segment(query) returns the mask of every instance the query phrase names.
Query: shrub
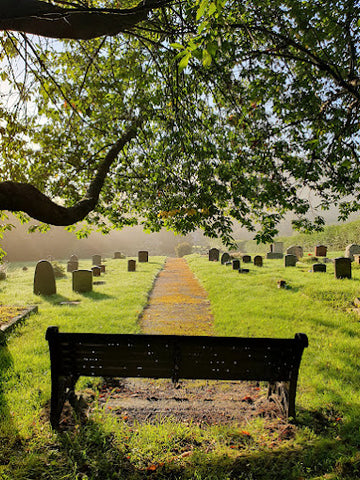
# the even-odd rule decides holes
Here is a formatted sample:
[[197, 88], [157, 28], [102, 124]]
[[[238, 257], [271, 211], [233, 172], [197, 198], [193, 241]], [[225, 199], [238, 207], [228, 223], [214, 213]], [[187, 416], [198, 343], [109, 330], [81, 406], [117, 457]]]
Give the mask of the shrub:
[[175, 252], [178, 258], [179, 257], [183, 257], [184, 255], [188, 255], [192, 253], [192, 246], [187, 242], [183, 242], [178, 244], [175, 246]]
[[1, 263], [0, 266], [0, 281], [3, 280], [7, 279], [6, 278], [7, 264], [5, 263]]
[[59, 264], [56, 262], [52, 262], [52, 264], [54, 272], [55, 278], [62, 278], [66, 276], [65, 269], [65, 268], [63, 265]]

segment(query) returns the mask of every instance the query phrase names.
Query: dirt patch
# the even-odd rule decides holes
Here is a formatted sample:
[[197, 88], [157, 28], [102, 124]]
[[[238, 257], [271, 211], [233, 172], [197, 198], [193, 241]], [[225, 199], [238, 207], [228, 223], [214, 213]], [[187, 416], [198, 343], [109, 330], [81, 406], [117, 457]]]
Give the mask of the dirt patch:
[[[106, 412], [117, 416], [128, 424], [139, 423], [158, 423], [165, 419], [171, 419], [187, 423], [213, 425], [211, 424], [238, 423], [244, 424], [253, 417], [284, 418], [281, 408], [271, 400], [267, 398], [267, 388], [263, 385], [248, 382], [206, 381], [202, 380], [194, 381], [189, 380], [181, 381], [175, 385], [169, 380], [131, 379], [109, 379], [99, 388], [98, 405]], [[92, 401], [95, 397], [95, 391], [88, 390], [83, 392], [86, 402], [90, 402], [89, 414], [95, 405]]]

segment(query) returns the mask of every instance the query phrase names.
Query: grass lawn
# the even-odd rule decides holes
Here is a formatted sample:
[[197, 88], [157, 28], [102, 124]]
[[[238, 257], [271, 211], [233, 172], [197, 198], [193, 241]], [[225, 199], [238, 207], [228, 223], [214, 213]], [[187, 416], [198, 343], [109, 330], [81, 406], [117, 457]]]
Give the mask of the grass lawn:
[[[61, 433], [52, 432], [42, 413], [50, 398], [50, 382], [48, 350], [44, 337], [47, 326], [58, 325], [61, 331], [79, 331], [133, 333], [140, 332], [137, 319], [145, 304], [155, 276], [163, 264], [164, 258], [151, 257], [149, 264], [138, 264], [137, 273], [127, 272], [127, 260], [107, 260], [107, 274], [99, 278], [106, 284], [95, 286], [92, 293], [78, 294], [71, 291], [71, 277], [57, 280], [57, 294], [50, 297], [36, 297], [32, 292], [34, 265], [23, 271], [22, 265], [10, 265], [7, 280], [0, 282], [0, 303], [19, 306], [39, 304], [39, 314], [33, 316], [11, 336], [6, 347], [0, 348], [0, 480], [46, 479], [91, 480], [156, 478], [161, 479], [309, 479], [357, 479], [360, 475], [360, 327], [359, 316], [351, 308], [353, 299], [359, 295], [360, 268], [353, 265], [353, 280], [334, 280], [332, 264], [327, 265], [328, 273], [309, 274], [310, 264], [305, 263], [285, 269], [281, 260], [265, 260], [263, 268], [250, 266], [250, 274], [240, 275], [232, 269], [194, 254], [186, 259], [208, 292], [215, 321], [215, 330], [217, 335], [292, 337], [297, 332], [305, 332], [309, 338], [309, 348], [305, 350], [301, 365], [296, 405], [298, 413], [295, 438], [280, 438], [270, 423], [260, 418], [243, 425], [201, 427], [169, 420], [153, 425], [129, 425], [123, 420], [96, 410], [86, 424], [77, 424], [73, 430]], [[283, 278], [290, 288], [278, 290], [276, 282]], [[59, 302], [81, 300], [77, 306], [63, 306]], [[88, 379], [81, 379], [82, 388], [93, 386]], [[82, 261], [81, 268], [90, 267], [90, 262]]]

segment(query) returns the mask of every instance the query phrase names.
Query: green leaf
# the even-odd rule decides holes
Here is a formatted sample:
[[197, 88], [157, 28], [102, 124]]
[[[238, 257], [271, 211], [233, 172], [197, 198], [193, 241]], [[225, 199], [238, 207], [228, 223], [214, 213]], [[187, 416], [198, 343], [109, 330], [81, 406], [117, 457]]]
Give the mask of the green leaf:
[[181, 72], [186, 68], [191, 57], [191, 52], [188, 51], [184, 56], [181, 61], [180, 61], [178, 66], [179, 72]]
[[175, 49], [179, 50], [183, 50], [185, 47], [179, 43], [171, 43], [170, 46]]
[[203, 16], [207, 7], [208, 3], [209, 0], [202, 0], [199, 7], [197, 11], [196, 18], [197, 21]]

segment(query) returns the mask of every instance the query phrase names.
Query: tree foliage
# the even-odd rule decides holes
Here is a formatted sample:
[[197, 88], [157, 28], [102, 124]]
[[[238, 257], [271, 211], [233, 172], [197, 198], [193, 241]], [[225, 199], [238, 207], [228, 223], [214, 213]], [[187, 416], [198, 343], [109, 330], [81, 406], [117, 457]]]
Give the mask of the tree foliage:
[[[320, 206], [325, 209], [339, 202], [343, 219], [360, 205], [359, 182], [359, 5], [349, 1], [224, 1], [188, 1], [153, 10], [149, 19], [119, 36], [97, 38], [86, 42], [68, 41], [40, 46], [34, 38], [7, 33], [2, 36], [3, 60], [9, 64], [14, 56], [24, 67], [18, 80], [11, 70], [2, 72], [3, 79], [17, 88], [19, 98], [29, 105], [25, 116], [18, 103], [2, 107], [2, 131], [5, 146], [2, 153], [3, 179], [8, 181], [0, 185], [0, 208], [27, 211], [26, 197], [36, 198], [24, 184], [39, 189], [39, 201], [28, 214], [49, 223], [55, 223], [56, 209], [67, 218], [59, 224], [71, 224], [83, 217], [105, 230], [142, 221], [147, 228], [157, 230], [164, 226], [185, 234], [199, 226], [210, 236], [221, 236], [228, 244], [231, 240], [231, 223], [234, 219], [250, 230], [257, 230], [256, 239], [267, 242], [277, 233], [276, 224], [289, 210], [300, 216], [295, 225], [307, 229], [322, 228], [321, 216], [310, 222], [306, 215], [311, 206], [303, 191], [315, 192]], [[94, 2], [88, 8], [115, 8], [119, 2]], [[40, 204], [49, 206], [47, 217], [41, 210]], [[61, 205], [45, 200], [44, 195]]]

